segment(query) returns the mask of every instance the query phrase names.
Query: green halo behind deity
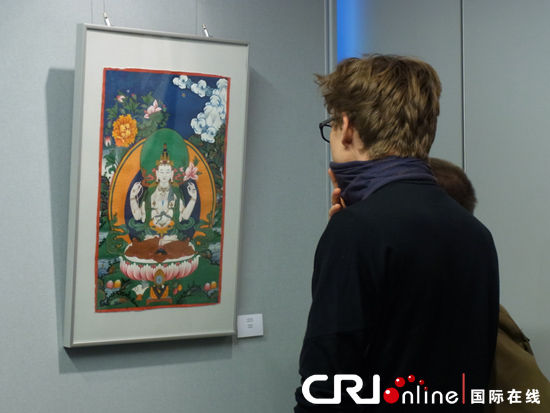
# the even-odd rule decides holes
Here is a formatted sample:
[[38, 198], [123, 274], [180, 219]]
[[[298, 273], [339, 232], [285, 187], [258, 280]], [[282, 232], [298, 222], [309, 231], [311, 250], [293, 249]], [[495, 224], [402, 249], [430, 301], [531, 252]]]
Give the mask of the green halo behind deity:
[[185, 169], [189, 163], [189, 156], [187, 147], [181, 135], [174, 130], [166, 128], [158, 130], [147, 138], [143, 146], [140, 159], [140, 167], [144, 177], [150, 176], [154, 176], [153, 169], [157, 168], [157, 165], [163, 153], [164, 145], [166, 145], [168, 156], [170, 160], [173, 164], [173, 168], [178, 169], [182, 167]]

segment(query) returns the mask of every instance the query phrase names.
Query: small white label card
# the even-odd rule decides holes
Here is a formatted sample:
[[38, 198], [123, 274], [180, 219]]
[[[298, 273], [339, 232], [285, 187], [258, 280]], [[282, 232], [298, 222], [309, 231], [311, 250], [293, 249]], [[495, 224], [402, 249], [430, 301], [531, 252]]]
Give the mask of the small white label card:
[[249, 314], [247, 315], [239, 315], [237, 318], [237, 337], [240, 338], [252, 337], [259, 336], [263, 336], [263, 314]]

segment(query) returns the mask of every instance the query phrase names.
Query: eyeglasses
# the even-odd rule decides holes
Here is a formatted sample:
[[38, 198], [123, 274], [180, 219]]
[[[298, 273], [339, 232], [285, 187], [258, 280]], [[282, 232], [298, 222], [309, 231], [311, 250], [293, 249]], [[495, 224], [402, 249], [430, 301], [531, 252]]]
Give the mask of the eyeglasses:
[[325, 135], [325, 128], [330, 129], [331, 127], [331, 122], [335, 119], [332, 117], [329, 118], [319, 123], [319, 127], [321, 135], [321, 138], [325, 141], [330, 143], [330, 131], [328, 132], [329, 136], [329, 138], [328, 139]]

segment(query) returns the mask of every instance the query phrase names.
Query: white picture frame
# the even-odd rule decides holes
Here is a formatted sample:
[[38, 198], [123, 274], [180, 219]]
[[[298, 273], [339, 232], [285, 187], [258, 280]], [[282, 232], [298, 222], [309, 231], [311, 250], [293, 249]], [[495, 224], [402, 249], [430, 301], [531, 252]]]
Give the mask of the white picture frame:
[[[73, 347], [229, 335], [234, 335], [244, 166], [248, 84], [248, 43], [169, 33], [82, 24], [78, 26], [74, 102], [64, 332], [64, 347]], [[151, 278], [129, 268], [155, 267], [142, 257], [126, 257], [131, 261], [121, 264], [128, 251], [128, 245], [121, 256], [100, 264], [102, 228], [121, 223], [120, 216], [126, 214], [126, 227], [138, 215], [124, 204], [124, 196], [113, 195], [125, 187], [128, 199], [141, 209], [150, 208], [147, 217], [165, 215], [172, 224], [164, 226], [145, 225], [147, 231], [158, 230], [158, 247], [150, 260], [161, 260], [159, 254], [174, 257], [158, 263], [179, 265], [178, 256], [167, 252], [168, 228], [186, 221], [183, 207], [191, 204], [191, 181], [195, 186], [195, 197], [202, 198], [207, 175], [213, 183], [215, 172], [193, 174], [192, 163], [209, 165], [210, 159], [193, 157], [190, 134], [175, 127], [183, 124], [183, 111], [170, 110], [170, 104], [161, 102], [152, 86], [150, 94], [141, 93], [133, 94], [131, 88], [121, 91], [114, 102], [109, 79], [119, 79], [117, 70], [132, 77], [142, 72], [151, 76], [174, 76], [173, 87], [178, 87], [179, 101], [169, 100], [175, 108], [187, 99], [208, 98], [208, 92], [218, 95], [210, 106], [219, 103], [221, 91], [227, 94], [223, 110], [225, 134], [223, 166], [219, 168], [223, 181], [222, 204], [216, 203], [216, 187], [212, 182], [212, 204], [222, 210], [221, 229], [215, 226], [214, 211], [204, 219], [206, 201], [196, 201], [192, 210], [196, 216], [195, 225], [208, 219], [211, 224], [202, 227], [219, 233], [220, 253], [216, 255], [213, 242], [207, 245], [212, 249], [199, 252], [198, 239], [206, 239], [205, 234], [195, 228], [193, 235], [177, 242], [192, 244], [195, 273], [174, 272], [176, 278], [168, 280], [168, 269]], [[160, 170], [159, 162], [171, 162], [170, 193], [180, 193], [165, 211], [131, 195], [135, 182], [122, 184], [118, 176], [131, 176], [128, 159], [140, 160], [140, 175], [133, 180], [146, 183], [145, 151], [129, 153], [140, 145], [152, 147], [155, 134], [140, 138], [141, 126], [176, 131], [186, 141], [189, 164], [177, 167], [182, 155], [166, 153], [158, 158], [150, 178]], [[222, 129], [206, 130], [206, 121], [195, 112], [194, 142], [207, 142], [222, 135]], [[216, 268], [216, 258], [219, 266], [219, 278], [211, 283], [191, 282], [193, 276], [199, 277], [203, 262], [213, 272]], [[122, 120], [135, 118], [137, 133], [130, 144], [124, 140]], [[103, 182], [109, 180], [109, 209], [101, 209]], [[106, 172], [106, 151], [124, 154], [109, 166], [111, 175]], [[130, 233], [124, 243], [142, 245]], [[181, 192], [175, 182], [174, 173], [180, 173]], [[162, 188], [161, 180], [144, 189]], [[117, 216], [111, 204], [123, 205]], [[151, 234], [143, 240], [155, 239]], [[207, 80], [202, 87], [199, 79]], [[163, 297], [169, 300], [161, 305]], [[210, 299], [214, 302], [198, 302]]]

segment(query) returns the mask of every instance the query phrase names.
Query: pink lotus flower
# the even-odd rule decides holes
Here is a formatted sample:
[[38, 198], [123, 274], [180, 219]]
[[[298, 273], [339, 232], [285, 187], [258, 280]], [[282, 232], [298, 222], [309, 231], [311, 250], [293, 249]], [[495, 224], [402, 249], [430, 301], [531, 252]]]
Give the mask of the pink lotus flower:
[[157, 100], [154, 100], [153, 105], [149, 106], [145, 112], [144, 110], [145, 116], [144, 114], [144, 118], [149, 119], [149, 117], [150, 115], [160, 111], [162, 110], [162, 108], [158, 106], [158, 104]]
[[121, 272], [129, 278], [138, 281], [154, 281], [154, 276], [159, 267], [163, 270], [166, 280], [178, 279], [186, 277], [192, 273], [197, 269], [199, 262], [199, 254], [188, 257], [184, 257], [179, 260], [175, 260], [165, 265], [160, 266], [153, 264], [146, 264], [142, 267], [139, 267], [137, 263], [131, 261], [127, 257], [123, 257], [120, 262], [120, 266]]
[[190, 162], [188, 167], [186, 168], [185, 172], [184, 181], [191, 180], [197, 181], [198, 180], [198, 176], [197, 171], [198, 173], [198, 168], [192, 163], [194, 162]]
[[126, 97], [126, 96], [121, 94], [116, 96], [116, 100], [121, 103], [123, 103], [123, 102]]

